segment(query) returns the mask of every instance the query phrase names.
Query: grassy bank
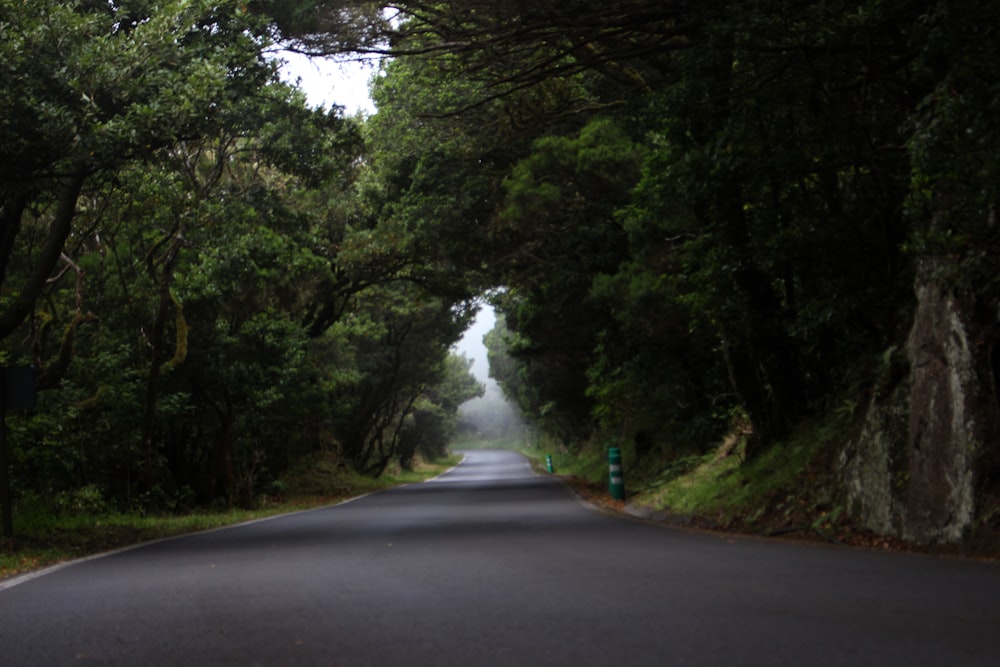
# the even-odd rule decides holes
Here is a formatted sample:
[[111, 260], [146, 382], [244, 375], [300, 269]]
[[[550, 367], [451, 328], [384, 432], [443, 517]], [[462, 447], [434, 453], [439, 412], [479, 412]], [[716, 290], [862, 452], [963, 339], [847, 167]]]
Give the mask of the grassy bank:
[[457, 464], [461, 457], [453, 455], [432, 463], [418, 463], [412, 471], [393, 470], [376, 479], [352, 473], [332, 459], [319, 456], [301, 463], [282, 480], [280, 495], [263, 497], [256, 508], [213, 511], [198, 510], [185, 513], [159, 516], [134, 513], [86, 512], [56, 512], [44, 507], [16, 507], [14, 515], [14, 539], [0, 542], [0, 579], [42, 568], [68, 560], [122, 548], [144, 542], [226, 526], [286, 513], [322, 507], [373, 491], [425, 480], [440, 474]]
[[[607, 449], [595, 443], [573, 453], [560, 452], [559, 446], [542, 443], [499, 443], [528, 457], [536, 471], [546, 474], [546, 456], [551, 455], [555, 472], [587, 500], [606, 509], [659, 519], [671, 524], [729, 532], [827, 542], [873, 549], [918, 551], [996, 559], [996, 549], [985, 549], [972, 545], [948, 545], [920, 548], [893, 537], [882, 536], [860, 527], [843, 504], [830, 454], [836, 451], [837, 430], [834, 420], [803, 425], [792, 438], [745, 461], [744, 441], [737, 433], [703, 454], [664, 460], [650, 454], [641, 459], [627, 447], [623, 450], [626, 496], [624, 502], [609, 498]], [[468, 448], [499, 446], [496, 442], [463, 443]]]
[[616, 501], [609, 496], [607, 449], [594, 443], [573, 454], [545, 441], [466, 439], [454, 442], [453, 449], [509, 449], [525, 454], [538, 474], [548, 474], [546, 458], [551, 455], [554, 472], [590, 503], [609, 510], [660, 519], [670, 524], [737, 533], [828, 542], [871, 549], [925, 552], [997, 560], [999, 552], [993, 542], [984, 546], [973, 543], [922, 548], [860, 527], [843, 503], [836, 468], [830, 457], [837, 452], [840, 435], [836, 418], [802, 425], [790, 439], [747, 462], [743, 437], [737, 432], [703, 454], [664, 460], [650, 454], [641, 459], [627, 447], [624, 452], [626, 500]]
[[[737, 433], [703, 454], [664, 460], [650, 454], [640, 458], [627, 446], [623, 451], [626, 493], [625, 503], [612, 501], [607, 492], [608, 461], [606, 448], [593, 444], [573, 453], [561, 452], [558, 446], [547, 447], [543, 444], [501, 443], [529, 457], [538, 472], [546, 472], [546, 457], [551, 455], [555, 473], [563, 478], [591, 502], [620, 511], [628, 505], [669, 516], [674, 522], [703, 527], [758, 534], [801, 534], [810, 538], [853, 541], [855, 532], [837, 501], [835, 485], [823, 460], [832, 431], [818, 424], [801, 430], [796, 439], [764, 452], [748, 463], [744, 456], [744, 439]], [[487, 447], [491, 443], [466, 443], [465, 447]]]

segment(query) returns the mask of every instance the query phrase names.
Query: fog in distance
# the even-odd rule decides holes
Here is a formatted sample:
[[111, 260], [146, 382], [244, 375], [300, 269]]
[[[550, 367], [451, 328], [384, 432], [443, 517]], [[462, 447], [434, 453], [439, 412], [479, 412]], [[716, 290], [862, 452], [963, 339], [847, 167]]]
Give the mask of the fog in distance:
[[483, 337], [493, 329], [496, 319], [493, 308], [487, 304], [482, 307], [475, 320], [455, 347], [455, 351], [474, 361], [470, 371], [485, 388], [484, 397], [473, 399], [460, 406], [461, 422], [459, 440], [473, 439], [493, 441], [508, 441], [526, 436], [526, 428], [517, 409], [504, 396], [500, 387], [489, 375], [489, 365]]

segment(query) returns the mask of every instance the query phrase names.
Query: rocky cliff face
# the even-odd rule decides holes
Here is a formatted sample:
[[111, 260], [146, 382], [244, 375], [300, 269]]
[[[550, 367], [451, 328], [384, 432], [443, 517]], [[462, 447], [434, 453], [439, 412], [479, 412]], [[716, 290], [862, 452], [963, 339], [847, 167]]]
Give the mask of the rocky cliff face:
[[[925, 267], [918, 277], [916, 288], [917, 304], [904, 355], [895, 355], [901, 376], [872, 394], [860, 430], [840, 454], [840, 468], [851, 509], [866, 527], [883, 534], [897, 536], [918, 544], [951, 543], [960, 541], [975, 527], [977, 504], [984, 485], [979, 483], [991, 473], [981, 468], [991, 459], [982, 450], [993, 446], [997, 437], [997, 405], [988, 345], [972, 336], [980, 328], [974, 320], [971, 305], [948, 293], [934, 278], [933, 267]], [[891, 374], [891, 350], [887, 355], [887, 376]]]

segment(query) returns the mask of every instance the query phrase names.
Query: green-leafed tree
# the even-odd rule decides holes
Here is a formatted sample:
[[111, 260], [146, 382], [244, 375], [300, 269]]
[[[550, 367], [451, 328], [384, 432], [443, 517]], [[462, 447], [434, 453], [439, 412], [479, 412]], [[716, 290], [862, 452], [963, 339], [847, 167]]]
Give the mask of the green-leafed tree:
[[[990, 115], [997, 94], [990, 78], [996, 10], [980, 1], [959, 10], [945, 2], [795, 3], [593, 2], [403, 2], [379, 49], [399, 56], [382, 85], [387, 122], [378, 131], [391, 138], [380, 165], [387, 204], [380, 215], [412, 233], [414, 248], [426, 237], [447, 249], [449, 234], [461, 229], [479, 264], [471, 269], [480, 285], [502, 286], [516, 373], [505, 373], [530, 415], [550, 417], [548, 429], [578, 441], [596, 416], [605, 440], [689, 428], [682, 440], [714, 437], [732, 414], [749, 421], [748, 459], [781, 441], [808, 417], [916, 381], [927, 349], [952, 345], [940, 331], [906, 335], [953, 312], [957, 339], [978, 341], [965, 352], [971, 370], [958, 381], [976, 427], [938, 424], [957, 461], [971, 438], [994, 453], [998, 410], [987, 394], [996, 383], [993, 257], [995, 195], [989, 156], [996, 134]], [[584, 134], [597, 110], [634, 144], [643, 146], [641, 176], [609, 193], [574, 182], [593, 167], [551, 158]], [[893, 405], [909, 405], [911, 460], [921, 461], [922, 410], [954, 398], [939, 377]]]
[[609, 312], [589, 297], [595, 276], [615, 271], [625, 256], [626, 237], [613, 212], [627, 202], [630, 189], [638, 177], [642, 151], [610, 120], [599, 118], [584, 127], [577, 136], [538, 139], [530, 155], [516, 165], [504, 183], [505, 199], [496, 224], [510, 237], [517, 238], [516, 253], [507, 259], [503, 268], [503, 283], [510, 288], [499, 297], [498, 307], [506, 316], [506, 326], [518, 334], [509, 352], [520, 359], [527, 382], [534, 387], [532, 403], [519, 405], [533, 420], [540, 420], [567, 443], [585, 437], [590, 429], [593, 404], [587, 394], [587, 371], [602, 331], [607, 325]]
[[470, 372], [472, 360], [450, 353], [442, 364], [437, 382], [427, 387], [420, 398], [416, 401], [400, 435], [399, 460], [406, 467], [418, 455], [427, 460], [435, 460], [445, 455], [448, 446], [456, 435], [459, 420], [458, 407], [467, 401], [484, 395], [484, 388]]
[[[115, 497], [247, 501], [297, 453], [334, 446], [357, 468], [376, 474], [396, 460], [440, 453], [460, 398], [474, 389], [449, 352], [481, 294], [491, 290], [505, 324], [488, 337], [494, 375], [528, 418], [570, 448], [618, 441], [667, 457], [703, 449], [736, 419], [752, 431], [746, 451], [750, 459], [834, 405], [913, 412], [905, 451], [915, 477], [924, 476], [920, 411], [943, 402], [968, 410], [969, 419], [937, 420], [933, 438], [974, 463], [977, 490], [988, 495], [997, 471], [996, 256], [996, 39], [997, 10], [988, 3], [897, 2], [700, 3], [683, 0], [374, 3], [319, 0], [232, 2], [0, 2], [0, 302], [0, 362], [35, 362], [47, 391], [37, 415], [13, 426], [19, 440], [39, 443], [16, 451], [18, 481], [42, 494], [85, 486]], [[372, 88], [380, 113], [362, 123], [308, 108], [301, 96], [278, 84], [266, 53], [272, 38], [311, 54], [392, 54]], [[947, 347], [967, 339], [954, 383], [923, 375], [927, 350]]]
[[80, 215], [81, 194], [94, 189], [123, 166], [151, 158], [157, 151], [216, 132], [233, 100], [248, 96], [274, 76], [274, 69], [261, 52], [267, 36], [267, 24], [243, 10], [238, 2], [103, 3], [46, 1], [30, 4], [5, 0], [0, 6], [0, 66], [4, 83], [0, 98], [0, 113], [6, 119], [0, 131], [0, 149], [5, 157], [0, 173], [0, 253], [2, 300], [0, 337], [6, 338], [26, 320], [60, 261], [61, 253]]
[[[359, 296], [355, 307], [330, 330], [341, 342], [338, 363], [357, 369], [355, 379], [344, 383], [332, 398], [335, 420], [334, 429], [344, 454], [359, 470], [378, 475], [399, 456], [405, 433], [412, 428], [415, 412], [432, 402], [452, 413], [458, 409], [436, 400], [431, 389], [444, 381], [448, 351], [471, 321], [475, 313], [470, 309], [457, 307], [416, 287], [403, 284], [368, 289]], [[413, 452], [404, 452], [404, 458], [410, 458]]]
[[[124, 166], [88, 203], [88, 226], [73, 233], [65, 250], [68, 271], [48, 283], [43, 300], [29, 321], [30, 352], [48, 372], [59, 367], [60, 390], [45, 398], [38, 425], [40, 440], [51, 440], [54, 422], [61, 435], [55, 439], [73, 465], [88, 472], [84, 479], [115, 500], [157, 507], [190, 500], [247, 502], [297, 454], [319, 446], [320, 420], [327, 397], [324, 373], [309, 355], [321, 353], [324, 343], [309, 340], [303, 321], [329, 271], [331, 252], [343, 235], [344, 196], [356, 167], [358, 136], [352, 121], [306, 107], [303, 95], [282, 84], [272, 84], [232, 101], [214, 135], [163, 149], [140, 167]], [[29, 487], [43, 483], [44, 470], [34, 473], [37, 447], [27, 452], [17, 472]], [[93, 322], [58, 339], [59, 323], [79, 320], [82, 312]], [[72, 420], [64, 426], [54, 415], [62, 413]]]
[[[573, 245], [602, 226], [561, 226], [565, 255], [540, 255], [538, 278], [523, 270], [501, 273], [512, 306], [508, 325], [524, 334], [521, 345], [537, 342], [526, 323], [559, 329], [564, 310], [541, 305], [561, 298], [585, 312], [593, 280], [622, 271], [617, 288], [601, 278], [598, 291], [612, 296], [605, 316], [579, 316], [588, 323], [564, 328], [580, 338], [550, 335], [579, 367], [565, 384], [586, 387], [585, 373], [599, 344], [605, 353], [592, 368], [592, 380], [614, 373], [635, 354], [614, 349], [618, 340], [654, 347], [659, 341], [631, 328], [648, 325], [627, 315], [638, 308], [615, 299], [632, 295], [629, 275], [634, 275], [636, 300], [659, 288], [676, 321], [710, 347], [717, 361], [709, 377], [727, 376], [737, 399], [754, 424], [755, 442], [772, 442], [824, 398], [843, 377], [845, 361], [870, 351], [865, 342], [887, 335], [896, 325], [883, 315], [910, 285], [899, 246], [906, 233], [901, 213], [907, 174], [902, 146], [907, 112], [900, 97], [919, 96], [926, 85], [908, 68], [914, 57], [908, 43], [921, 14], [916, 2], [852, 11], [838, 5], [808, 4], [782, 13], [743, 3], [729, 3], [725, 9], [687, 3], [574, 3], [567, 5], [505, 3], [488, 12], [472, 1], [433, 12], [430, 5], [410, 4], [411, 21], [400, 26], [400, 41], [471, 85], [464, 108], [477, 110], [556, 82], [580, 82], [589, 90], [590, 107], [623, 102], [632, 106], [618, 113], [622, 134], [653, 145], [639, 201], [630, 201], [627, 187], [612, 196], [588, 186], [573, 203], [591, 200], [618, 229], [618, 243], [600, 238], [607, 259], [586, 265], [595, 255]], [[538, 205], [524, 220], [581, 219], [565, 199], [545, 198], [563, 187], [556, 176], [528, 192]], [[540, 223], [514, 238], [508, 247], [527, 256], [545, 245], [546, 228]], [[547, 285], [551, 295], [521, 293], [532, 281]], [[579, 130], [579, 126], [544, 129], [564, 137]], [[514, 215], [510, 206], [499, 216], [500, 230]], [[560, 374], [546, 370], [537, 381], [551, 381]], [[836, 327], [850, 321], [850, 336], [844, 337]], [[615, 207], [631, 210], [617, 224]], [[571, 422], [589, 412], [583, 402]], [[513, 172], [507, 187], [524, 174]], [[621, 225], [629, 226], [630, 248]], [[721, 395], [716, 386], [703, 394]], [[559, 401], [542, 400], [549, 409]]]
[[[228, 125], [234, 101], [249, 97], [276, 75], [263, 53], [269, 28], [237, 3], [175, 2], [159, 3], [47, 2], [36, 3], [0, 2], [0, 70], [4, 85], [0, 95], [0, 151], [5, 156], [0, 178], [0, 333], [5, 343], [3, 362], [33, 362], [40, 369], [39, 386], [48, 389], [64, 383], [77, 389], [75, 396], [52, 397], [53, 402], [72, 406], [59, 414], [41, 412], [42, 432], [32, 441], [44, 444], [30, 449], [35, 458], [15, 468], [42, 493], [71, 479], [102, 481], [121, 465], [126, 487], [140, 447], [131, 428], [149, 404], [133, 391], [143, 386], [142, 376], [126, 369], [143, 356], [94, 323], [102, 317], [110, 324], [120, 314], [97, 306], [114, 302], [113, 292], [154, 304], [163, 293], [125, 284], [131, 276], [116, 261], [143, 248], [128, 243], [142, 237], [149, 242], [163, 232], [156, 214], [139, 203], [131, 211], [141, 216], [150, 212], [149, 227], [125, 232], [115, 226], [121, 219], [113, 194], [130, 167], [154, 162], [186, 142], [200, 142]], [[115, 406], [99, 415], [99, 424], [129, 436], [107, 443], [94, 433], [85, 446], [67, 446], [67, 441], [82, 437], [83, 415], [95, 390]], [[66, 376], [73, 353], [84, 331], [100, 341], [89, 374], [101, 384], [81, 388]], [[147, 246], [151, 267], [165, 277], [173, 241], [168, 237], [165, 244]], [[114, 258], [103, 278], [95, 276], [109, 255]], [[52, 462], [73, 474], [50, 476]], [[142, 329], [148, 343], [157, 335], [153, 328]], [[115, 466], [103, 467], [116, 453]], [[97, 277], [100, 293], [91, 290]]]

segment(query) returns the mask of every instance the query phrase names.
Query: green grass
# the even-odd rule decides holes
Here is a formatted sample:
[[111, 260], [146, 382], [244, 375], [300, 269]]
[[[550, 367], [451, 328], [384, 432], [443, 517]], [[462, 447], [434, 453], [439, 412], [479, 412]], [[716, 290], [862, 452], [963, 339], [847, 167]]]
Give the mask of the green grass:
[[[745, 462], [743, 435], [735, 434], [703, 455], [691, 455], [668, 461], [643, 460], [645, 468], [640, 470], [629, 447], [624, 450], [627, 502], [706, 520], [705, 524], [764, 532], [790, 524], [833, 521], [840, 512], [826, 505], [827, 485], [814, 463], [824, 447], [835, 435], [834, 424], [803, 424], [794, 437], [762, 452], [750, 462]], [[555, 474], [566, 477], [580, 491], [605, 497], [608, 471], [607, 450], [603, 443], [593, 442], [574, 453], [563, 453], [557, 444], [542, 442], [534, 443], [512, 442], [508, 443], [474, 443], [461, 445], [470, 448], [503, 447], [517, 451], [528, 457], [537, 471], [546, 472], [546, 456], [551, 454]]]
[[661, 483], [655, 483], [636, 494], [635, 502], [660, 509], [665, 508], [684, 514], [711, 514], [739, 504], [738, 496], [746, 486], [745, 476], [740, 472], [740, 453], [736, 451], [724, 456], [721, 451], [713, 451], [686, 463], [692, 466], [687, 472], [674, 476], [670, 475]]
[[820, 515], [825, 483], [811, 465], [816, 459], [826, 440], [823, 427], [804, 427], [793, 439], [766, 450], [749, 462], [744, 461], [743, 442], [732, 438], [716, 449], [702, 456], [683, 462], [687, 470], [678, 474], [665, 474], [664, 478], [638, 491], [631, 500], [636, 503], [681, 514], [710, 518], [717, 525], [740, 523], [746, 528], [761, 523], [756, 529], [767, 530], [769, 522], [800, 521]]
[[119, 513], [55, 513], [36, 508], [16, 508], [14, 515], [14, 540], [0, 540], [0, 579], [28, 572], [65, 561], [150, 541], [222, 527], [282, 514], [325, 506], [376, 490], [423, 481], [438, 475], [457, 465], [462, 456], [453, 454], [432, 463], [419, 463], [411, 470], [394, 470], [376, 479], [352, 473], [329, 457], [317, 456], [293, 469], [284, 481], [286, 489], [282, 497], [263, 499], [258, 508], [217, 511], [197, 511], [180, 515], [155, 516]]

